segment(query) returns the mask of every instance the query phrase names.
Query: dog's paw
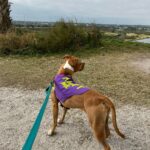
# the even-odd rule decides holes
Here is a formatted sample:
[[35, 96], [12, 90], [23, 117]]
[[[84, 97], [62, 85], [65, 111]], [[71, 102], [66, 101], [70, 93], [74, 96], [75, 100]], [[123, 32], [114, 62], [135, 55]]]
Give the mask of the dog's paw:
[[58, 118], [57, 122], [60, 124], [64, 124], [63, 123], [62, 119]]
[[50, 136], [52, 136], [54, 133], [52, 129], [50, 129], [47, 134]]

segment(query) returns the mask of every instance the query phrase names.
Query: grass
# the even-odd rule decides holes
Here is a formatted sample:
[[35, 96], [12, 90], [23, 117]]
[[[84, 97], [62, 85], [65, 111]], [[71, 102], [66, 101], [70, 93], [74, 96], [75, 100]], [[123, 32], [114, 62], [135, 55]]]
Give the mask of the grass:
[[[130, 63], [135, 60], [142, 56], [146, 57], [150, 54], [148, 48], [143, 50], [143, 49], [139, 47], [140, 50], [136, 51], [131, 51], [132, 47], [121, 47], [129, 50], [124, 50], [124, 52], [120, 51], [113, 51], [105, 52], [100, 50], [102, 49], [89, 50], [86, 54], [82, 53], [76, 53], [76, 55], [81, 57], [86, 64], [85, 70], [81, 72], [76, 74], [74, 78], [80, 83], [89, 87], [97, 90], [113, 98], [116, 103], [129, 103], [139, 105], [145, 105], [150, 106], [150, 98], [149, 94], [150, 88], [150, 76], [133, 67]], [[53, 78], [57, 71], [59, 67], [64, 61], [62, 58], [64, 54], [56, 54], [51, 56], [23, 57], [12, 56], [8, 57], [0, 57], [0, 86], [3, 87], [11, 86], [12, 87], [18, 87], [31, 89], [38, 89], [45, 88]], [[104, 50], [109, 49], [109, 44], [107, 47], [103, 47]], [[115, 46], [111, 49], [120, 48], [120, 46]], [[91, 52], [95, 51], [95, 53]]]
[[[150, 35], [148, 34], [144, 34], [138, 33], [140, 34], [134, 33], [130, 32], [132, 33], [126, 33], [125, 39], [128, 40], [137, 40], [141, 39], [150, 38]], [[107, 36], [111, 37], [115, 37], [119, 35], [119, 33], [115, 32], [104, 32], [104, 35]]]
[[126, 35], [128, 39], [141, 39], [150, 38], [150, 35], [142, 34], [131, 33], [127, 33]]

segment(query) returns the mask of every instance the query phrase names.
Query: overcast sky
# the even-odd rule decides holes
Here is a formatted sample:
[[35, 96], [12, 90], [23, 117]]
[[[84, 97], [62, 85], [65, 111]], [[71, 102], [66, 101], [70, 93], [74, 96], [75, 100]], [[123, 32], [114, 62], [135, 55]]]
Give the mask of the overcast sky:
[[59, 18], [74, 19], [76, 18], [78, 22], [85, 22], [116, 24], [141, 24], [150, 25], [150, 0], [11, 0], [9, 1], [13, 2], [11, 9], [12, 9], [11, 15], [13, 19], [13, 20], [32, 21], [55, 21], [61, 19]]

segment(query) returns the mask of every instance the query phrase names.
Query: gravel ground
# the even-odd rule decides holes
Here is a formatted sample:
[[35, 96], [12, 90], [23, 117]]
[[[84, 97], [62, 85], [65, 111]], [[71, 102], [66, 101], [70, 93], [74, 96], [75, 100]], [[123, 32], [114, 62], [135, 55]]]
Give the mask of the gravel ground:
[[[44, 90], [28, 90], [21, 88], [15, 88], [1, 87], [0, 90], [0, 150], [20, 150], [26, 138], [35, 119], [42, 104], [44, 97]], [[92, 135], [87, 119], [85, 114], [79, 110], [73, 109], [69, 111], [66, 117], [65, 123], [63, 125], [59, 125], [57, 129], [57, 134], [51, 137], [47, 136], [47, 132], [49, 128], [50, 122], [52, 118], [50, 108], [51, 103], [48, 103], [48, 106], [44, 115], [38, 135], [33, 146], [33, 150], [86, 150], [95, 150], [102, 149]], [[127, 104], [129, 105], [123, 105], [118, 108], [117, 106], [117, 115], [118, 125], [123, 133], [128, 137], [124, 140], [117, 136], [112, 126], [110, 125], [112, 135], [108, 138], [108, 142], [113, 150], [150, 150], [150, 109], [145, 107], [135, 106]]]

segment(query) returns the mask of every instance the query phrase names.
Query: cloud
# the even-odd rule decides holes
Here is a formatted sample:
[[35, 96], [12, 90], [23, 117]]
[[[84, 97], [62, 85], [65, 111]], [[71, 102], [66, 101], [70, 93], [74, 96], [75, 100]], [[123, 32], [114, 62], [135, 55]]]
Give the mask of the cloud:
[[77, 18], [80, 20], [88, 20], [93, 19], [97, 21], [101, 18], [115, 18], [129, 20], [138, 20], [142, 22], [144, 20], [150, 20], [150, 15], [149, 17], [150, 11], [150, 1], [148, 0], [11, 0], [12, 3], [13, 1], [12, 12], [12, 16], [17, 19], [18, 12], [20, 16], [22, 14], [26, 15], [26, 18], [36, 19], [40, 20], [48, 18], [53, 18], [68, 17]]

